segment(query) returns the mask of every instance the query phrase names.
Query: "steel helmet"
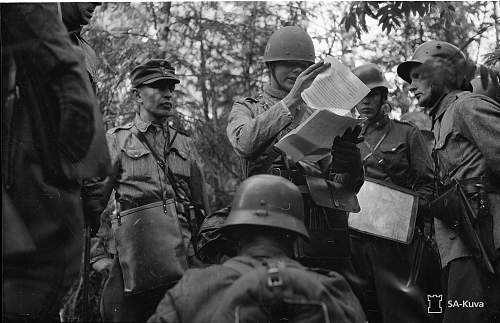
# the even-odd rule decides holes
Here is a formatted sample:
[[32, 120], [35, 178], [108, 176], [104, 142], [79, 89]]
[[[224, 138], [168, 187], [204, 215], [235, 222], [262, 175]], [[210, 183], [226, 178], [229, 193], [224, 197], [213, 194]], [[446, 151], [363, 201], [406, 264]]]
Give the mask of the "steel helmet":
[[357, 67], [352, 70], [352, 73], [356, 75], [370, 90], [379, 87], [385, 87], [388, 91], [389, 86], [382, 71], [378, 67], [376, 64], [368, 63], [370, 64], [365, 64]]
[[282, 177], [270, 175], [255, 175], [245, 180], [238, 189], [233, 200], [230, 214], [222, 226], [223, 230], [227, 232], [232, 228], [249, 225], [275, 228], [282, 229], [296, 233], [309, 240], [309, 235], [304, 224], [304, 209], [302, 196], [298, 188], [291, 182]]
[[411, 70], [414, 66], [419, 65], [423, 63], [428, 59], [432, 57], [450, 58], [459, 58], [466, 59], [465, 54], [457, 47], [447, 42], [441, 41], [428, 41], [418, 46], [413, 55], [412, 59], [399, 64], [397, 71], [398, 75], [407, 82], [411, 84], [411, 79], [409, 74]]
[[297, 26], [286, 26], [274, 32], [268, 41], [265, 50], [263, 60], [264, 62], [285, 61], [305, 61], [314, 64], [315, 60], [315, 52], [313, 43], [311, 37], [301, 28]]

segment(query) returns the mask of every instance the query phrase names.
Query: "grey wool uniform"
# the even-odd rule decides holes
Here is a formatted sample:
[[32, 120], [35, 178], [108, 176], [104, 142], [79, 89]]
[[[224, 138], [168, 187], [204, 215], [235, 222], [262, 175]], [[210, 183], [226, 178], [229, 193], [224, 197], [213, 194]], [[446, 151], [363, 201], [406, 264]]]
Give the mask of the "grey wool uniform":
[[[409, 245], [396, 242], [351, 230], [352, 248], [352, 262], [362, 282], [363, 297], [362, 301], [369, 320], [388, 322], [421, 322], [430, 320], [426, 305], [426, 294], [435, 294], [440, 292], [439, 271], [439, 262], [437, 255], [428, 241], [430, 234], [431, 221], [429, 217], [427, 203], [433, 198], [433, 165], [427, 146], [419, 130], [413, 125], [407, 122], [389, 119], [386, 114], [381, 114], [378, 119], [364, 125], [362, 133], [365, 141], [359, 144], [366, 177], [396, 185], [413, 191], [419, 195], [420, 207], [412, 240]], [[419, 273], [412, 272], [412, 267], [421, 268]]]
[[[135, 127], [144, 134], [156, 151], [163, 151], [167, 142], [173, 138], [175, 130], [165, 124], [160, 126], [149, 122], [145, 122], [137, 114], [134, 121], [123, 126], [111, 129], [106, 133], [112, 162], [119, 165], [120, 173], [115, 186], [115, 198], [121, 212], [133, 208], [160, 200], [173, 198], [175, 193], [172, 184], [158, 165], [152, 154], [131, 131], [131, 127]], [[192, 168], [201, 166], [201, 160], [190, 137], [181, 132], [177, 132], [173, 141], [167, 158], [167, 162], [177, 182], [177, 209], [178, 218], [185, 246], [189, 259], [194, 258], [194, 248], [191, 237], [194, 233], [188, 216], [189, 206], [190, 186], [189, 182]], [[123, 282], [121, 268], [118, 261], [120, 255], [115, 255], [114, 262], [110, 275], [103, 292], [103, 311], [108, 319], [113, 317], [114, 308], [119, 308], [122, 313], [123, 317], [129, 317], [128, 311], [137, 307], [137, 300], [143, 296], [123, 296]], [[111, 231], [107, 234], [100, 232], [102, 239], [100, 243], [94, 247], [93, 259], [99, 260], [106, 251], [105, 241], [113, 236], [117, 221], [115, 213], [111, 213], [108, 221]], [[150, 307], [153, 309], [167, 288], [160, 288], [151, 295], [152, 302]]]
[[305, 177], [307, 175], [323, 178], [331, 178], [335, 181], [340, 182], [343, 189], [352, 192], [357, 192], [363, 183], [363, 177], [352, 179], [348, 173], [330, 174], [329, 169], [332, 159], [331, 155], [315, 163], [311, 162], [294, 164], [288, 157], [273, 146], [278, 140], [295, 128], [314, 111], [303, 102], [293, 115], [280, 101], [286, 96], [287, 92], [274, 89], [266, 85], [263, 92], [257, 99], [247, 98], [235, 102], [228, 120], [227, 134], [230, 142], [241, 159], [244, 177], [248, 177], [257, 174], [269, 174], [278, 175], [289, 179], [301, 188], [305, 202], [305, 224], [312, 238], [310, 243], [299, 242], [296, 255], [298, 260], [307, 266], [327, 268], [345, 274], [349, 281], [351, 266], [349, 259], [350, 245], [347, 227], [348, 212], [332, 208], [321, 207], [315, 204], [307, 187]]
[[500, 151], [500, 105], [495, 101], [485, 96], [468, 92], [454, 91], [445, 95], [431, 108], [430, 113], [432, 118], [435, 141], [433, 152], [437, 167], [437, 173], [440, 189], [445, 189], [454, 178], [461, 183], [473, 209], [479, 210], [476, 222], [480, 237], [496, 272], [494, 275], [485, 272], [473, 257], [470, 249], [458, 235], [457, 231], [451, 229], [439, 219], [435, 219], [436, 238], [444, 271], [444, 282], [447, 287], [445, 294], [448, 300], [484, 302], [485, 307], [475, 309], [455, 307], [446, 309], [444, 322], [477, 322], [490, 318], [500, 318]]

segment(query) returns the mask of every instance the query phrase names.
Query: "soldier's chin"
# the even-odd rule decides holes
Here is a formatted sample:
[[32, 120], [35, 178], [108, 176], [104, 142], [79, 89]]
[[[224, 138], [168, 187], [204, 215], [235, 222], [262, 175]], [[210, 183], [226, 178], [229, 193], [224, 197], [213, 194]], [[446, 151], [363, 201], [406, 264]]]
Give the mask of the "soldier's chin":
[[174, 111], [171, 109], [160, 109], [156, 111], [155, 115], [159, 118], [167, 118], [175, 115], [175, 111]]

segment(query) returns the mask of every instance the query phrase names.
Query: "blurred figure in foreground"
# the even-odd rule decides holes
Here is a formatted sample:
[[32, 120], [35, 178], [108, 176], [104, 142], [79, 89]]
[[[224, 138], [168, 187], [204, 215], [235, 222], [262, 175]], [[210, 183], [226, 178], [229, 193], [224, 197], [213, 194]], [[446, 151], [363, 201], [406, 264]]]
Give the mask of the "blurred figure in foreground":
[[14, 322], [57, 321], [60, 301], [78, 275], [82, 257], [84, 219], [80, 197], [81, 178], [77, 163], [85, 157], [93, 137], [94, 131], [93, 109], [97, 103], [83, 64], [83, 57], [72, 45], [65, 28], [59, 16], [57, 4], [1, 4], [2, 58], [2, 180], [3, 200], [11, 203], [2, 207], [3, 233], [3, 320]]

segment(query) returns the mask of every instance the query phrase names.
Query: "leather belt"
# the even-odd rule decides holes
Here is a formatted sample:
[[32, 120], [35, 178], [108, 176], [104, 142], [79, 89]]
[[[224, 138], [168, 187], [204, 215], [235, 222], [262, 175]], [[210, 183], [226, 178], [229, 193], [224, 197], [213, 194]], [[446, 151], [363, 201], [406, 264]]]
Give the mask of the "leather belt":
[[[120, 216], [122, 216], [125, 214], [131, 213], [127, 210], [135, 209], [146, 206], [151, 204], [158, 203], [162, 204], [164, 202], [160, 201], [156, 201], [147, 203], [142, 203], [139, 205], [135, 205], [132, 203], [124, 202], [120, 202], [120, 209], [121, 213]], [[186, 209], [186, 206], [182, 203], [175, 201], [176, 209], [177, 213], [180, 214], [184, 214]], [[170, 204], [172, 199], [171, 199], [167, 199], [166, 202]]]
[[298, 175], [298, 171], [296, 170], [289, 170], [283, 169], [276, 167], [272, 168], [271, 167], [270, 174], [273, 175], [283, 177], [288, 179], [291, 180]]

